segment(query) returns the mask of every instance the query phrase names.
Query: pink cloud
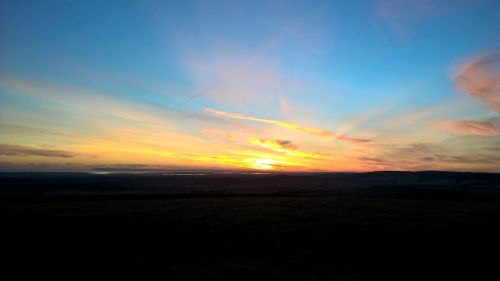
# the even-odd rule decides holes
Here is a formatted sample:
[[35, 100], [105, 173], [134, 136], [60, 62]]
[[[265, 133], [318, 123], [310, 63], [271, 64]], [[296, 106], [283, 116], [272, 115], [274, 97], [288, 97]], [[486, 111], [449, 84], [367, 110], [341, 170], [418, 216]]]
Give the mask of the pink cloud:
[[458, 89], [470, 95], [485, 105], [492, 110], [500, 113], [500, 49], [496, 49], [495, 51], [474, 57], [460, 67], [454, 78], [454, 83]]
[[483, 121], [461, 120], [454, 120], [452, 121], [448, 121], [437, 123], [436, 126], [442, 128], [452, 131], [459, 132], [467, 133], [484, 136], [494, 136], [500, 134], [500, 129], [496, 126], [494, 122], [490, 121]]

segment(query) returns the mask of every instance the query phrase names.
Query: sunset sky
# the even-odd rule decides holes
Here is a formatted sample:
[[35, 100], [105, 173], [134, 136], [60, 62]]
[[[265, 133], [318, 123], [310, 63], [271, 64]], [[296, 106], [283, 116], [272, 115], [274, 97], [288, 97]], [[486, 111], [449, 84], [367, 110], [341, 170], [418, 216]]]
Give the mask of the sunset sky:
[[114, 169], [198, 169], [298, 171], [443, 170], [500, 172], [500, 1], [435, 0], [317, 1], [42, 1], [2, 0], [0, 6], [0, 171], [84, 171]]

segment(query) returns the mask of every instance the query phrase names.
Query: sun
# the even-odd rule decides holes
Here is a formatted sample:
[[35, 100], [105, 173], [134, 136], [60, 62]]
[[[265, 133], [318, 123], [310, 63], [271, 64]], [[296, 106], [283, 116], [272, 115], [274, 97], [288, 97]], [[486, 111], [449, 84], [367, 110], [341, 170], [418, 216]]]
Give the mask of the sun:
[[248, 163], [248, 167], [255, 169], [264, 170], [273, 170], [274, 168], [273, 163], [274, 165], [276, 161], [272, 159], [266, 158], [262, 158], [258, 159], [245, 159], [245, 162]]

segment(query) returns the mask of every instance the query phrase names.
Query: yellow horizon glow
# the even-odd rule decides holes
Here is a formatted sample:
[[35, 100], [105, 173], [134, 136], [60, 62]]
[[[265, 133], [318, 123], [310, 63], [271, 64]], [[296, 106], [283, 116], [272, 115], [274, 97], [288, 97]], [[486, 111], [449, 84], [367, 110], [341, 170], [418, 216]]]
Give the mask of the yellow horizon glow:
[[[0, 79], [0, 85], [20, 91], [26, 99], [38, 97], [40, 92], [46, 101], [68, 104], [67, 108], [61, 107], [61, 116], [67, 116], [77, 125], [73, 127], [61, 127], [57, 125], [65, 119], [30, 111], [14, 112], [6, 108], [5, 114], [18, 121], [9, 123], [0, 123], [3, 134], [2, 161], [12, 166], [41, 167], [52, 165], [56, 167], [90, 167], [102, 165], [119, 165], [160, 166], [191, 169], [221, 169], [291, 171], [350, 171], [391, 170], [445, 169], [456, 170], [485, 170], [498, 171], [489, 162], [483, 163], [479, 161], [465, 162], [456, 161], [464, 158], [467, 151], [484, 144], [478, 138], [477, 143], [450, 143], [458, 154], [454, 157], [442, 157], [436, 152], [418, 148], [418, 144], [431, 141], [435, 143], [439, 141], [430, 130], [413, 132], [409, 129], [409, 135], [369, 132], [363, 136], [370, 136], [370, 142], [345, 136], [329, 131], [288, 122], [208, 109], [198, 116], [222, 117], [209, 119], [202, 118], [189, 120], [190, 128], [181, 127], [171, 120], [180, 117], [174, 113], [166, 113], [147, 105], [135, 106], [128, 103], [116, 103], [108, 109], [110, 98], [96, 93], [79, 91], [56, 86], [33, 84], [29, 81]], [[406, 119], [405, 115], [390, 119], [384, 124], [388, 128], [399, 127], [415, 120], [419, 116], [427, 114], [428, 109], [422, 113], [417, 112]], [[24, 118], [42, 121], [39, 125], [23, 122]], [[465, 124], [455, 122], [450, 124], [463, 130]], [[250, 126], [238, 120], [252, 121], [257, 123]], [[74, 100], [78, 101], [81, 108], [70, 104]], [[95, 112], [88, 112], [89, 107], [95, 108]], [[460, 155], [459, 151], [464, 151], [464, 156]], [[436, 159], [430, 162], [423, 159]]]

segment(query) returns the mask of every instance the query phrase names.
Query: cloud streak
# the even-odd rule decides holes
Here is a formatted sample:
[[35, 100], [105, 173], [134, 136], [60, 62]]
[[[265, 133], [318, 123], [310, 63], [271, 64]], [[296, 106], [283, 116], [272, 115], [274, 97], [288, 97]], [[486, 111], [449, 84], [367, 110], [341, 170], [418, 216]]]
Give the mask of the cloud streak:
[[0, 144], [0, 155], [11, 156], [34, 156], [49, 157], [72, 158], [79, 155], [79, 154], [68, 151], [58, 150], [42, 149], [29, 147], [25, 146], [5, 144]]
[[324, 137], [331, 139], [353, 143], [363, 143], [371, 141], [367, 139], [352, 138], [345, 136], [340, 135], [333, 132], [311, 127], [306, 127], [301, 125], [290, 123], [285, 122], [277, 120], [267, 119], [249, 116], [244, 115], [235, 113], [231, 113], [207, 108], [206, 107], [205, 112], [212, 115], [229, 118], [244, 120], [252, 121], [270, 124], [280, 127], [288, 129], [294, 131], [306, 133], [313, 135]]
[[436, 126], [442, 128], [452, 131], [468, 133], [477, 135], [486, 136], [493, 136], [500, 135], [500, 130], [497, 126], [494, 121], [483, 121], [461, 120], [451, 120], [453, 121], [448, 121], [437, 123]]
[[261, 139], [253, 138], [253, 137], [249, 138], [249, 142], [264, 148], [277, 152], [283, 153], [289, 156], [293, 156], [306, 158], [319, 159], [323, 158], [321, 154], [304, 152], [298, 150], [298, 146], [292, 142], [288, 140], [283, 140]]

